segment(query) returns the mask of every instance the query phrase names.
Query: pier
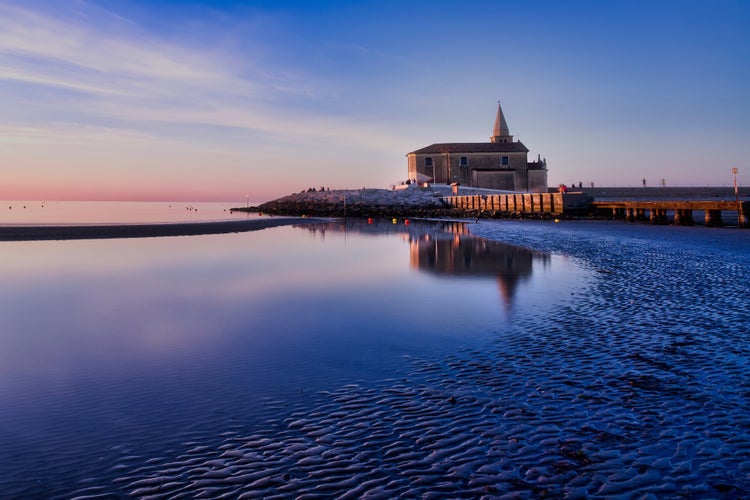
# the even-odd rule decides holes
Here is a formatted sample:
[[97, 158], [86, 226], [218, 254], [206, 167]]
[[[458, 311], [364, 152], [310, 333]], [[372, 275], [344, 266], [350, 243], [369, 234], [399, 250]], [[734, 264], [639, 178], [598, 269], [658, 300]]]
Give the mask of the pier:
[[453, 209], [472, 211], [478, 211], [525, 214], [542, 214], [559, 215], [588, 209], [591, 198], [582, 193], [518, 193], [514, 194], [498, 194], [484, 195], [480, 194], [459, 196], [449, 196], [442, 199]]
[[738, 227], [749, 228], [750, 201], [706, 201], [694, 200], [690, 201], [668, 200], [621, 200], [595, 201], [584, 192], [573, 193], [537, 193], [451, 196], [442, 198], [452, 209], [470, 212], [493, 212], [524, 215], [577, 215], [586, 214], [625, 220], [629, 222], [646, 221], [655, 224], [695, 225], [694, 211], [703, 212], [703, 222], [706, 227], [722, 227], [730, 213], [733, 220], [736, 213]]
[[676, 225], [695, 225], [693, 211], [700, 211], [704, 213], [704, 224], [708, 227], [720, 227], [724, 225], [723, 212], [737, 213], [737, 226], [745, 228], [750, 227], [748, 220], [748, 214], [750, 214], [750, 202], [746, 201], [624, 201], [592, 201], [591, 206], [598, 215], [610, 215], [614, 218], [620, 218], [630, 222], [645, 220], [655, 224], [666, 224], [670, 222], [668, 214], [672, 213], [672, 222]]
[[462, 188], [459, 196], [457, 186], [418, 186], [399, 189], [377, 189], [304, 191], [250, 208], [240, 207], [233, 211], [253, 211], [276, 215], [301, 215], [327, 217], [424, 217], [432, 218], [451, 217], [490, 217], [547, 218], [580, 217], [616, 219], [632, 222], [641, 221], [659, 224], [692, 225], [699, 224], [709, 227], [734, 226], [749, 228], [750, 202], [750, 189], [743, 188], [738, 194], [738, 200], [725, 201], [730, 191], [726, 188], [602, 188], [572, 192], [514, 193]]

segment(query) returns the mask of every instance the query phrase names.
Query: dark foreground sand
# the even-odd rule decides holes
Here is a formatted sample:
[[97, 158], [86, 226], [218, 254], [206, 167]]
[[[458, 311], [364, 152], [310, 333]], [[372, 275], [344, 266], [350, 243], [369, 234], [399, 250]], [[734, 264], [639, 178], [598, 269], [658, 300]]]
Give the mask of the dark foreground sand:
[[294, 217], [279, 217], [273, 218], [208, 222], [136, 224], [100, 225], [27, 226], [8, 226], [0, 227], [0, 241], [64, 240], [83, 239], [142, 238], [147, 237], [201, 235], [245, 232], [286, 225], [313, 221], [313, 219], [306, 219]]
[[[750, 487], [750, 369], [748, 280], [750, 276], [746, 232], [604, 224], [561, 224], [484, 221], [472, 226], [476, 235], [564, 255], [589, 272], [587, 278], [573, 288], [569, 299], [556, 304], [552, 311], [517, 318], [483, 350], [462, 349], [443, 359], [411, 359], [415, 367], [407, 379], [385, 381], [382, 386], [347, 385], [321, 395], [315, 407], [279, 408], [279, 415], [250, 435], [240, 428], [216, 428], [213, 435], [194, 436], [184, 453], [169, 454], [144, 461], [142, 457], [129, 458], [117, 466], [115, 484], [132, 497], [165, 498], [613, 498], [746, 498]], [[90, 487], [76, 492], [83, 498], [105, 498], [107, 489]]]

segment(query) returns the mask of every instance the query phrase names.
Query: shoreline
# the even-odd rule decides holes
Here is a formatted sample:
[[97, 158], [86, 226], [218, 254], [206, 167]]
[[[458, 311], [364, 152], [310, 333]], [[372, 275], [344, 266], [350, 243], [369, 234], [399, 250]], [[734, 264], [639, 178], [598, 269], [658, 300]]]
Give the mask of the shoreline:
[[38, 241], [61, 240], [100, 239], [139, 238], [154, 237], [208, 235], [246, 232], [287, 225], [311, 222], [317, 220], [298, 217], [279, 217], [273, 218], [230, 221], [189, 222], [171, 223], [115, 224], [70, 225], [8, 226], [0, 226], [0, 241]]

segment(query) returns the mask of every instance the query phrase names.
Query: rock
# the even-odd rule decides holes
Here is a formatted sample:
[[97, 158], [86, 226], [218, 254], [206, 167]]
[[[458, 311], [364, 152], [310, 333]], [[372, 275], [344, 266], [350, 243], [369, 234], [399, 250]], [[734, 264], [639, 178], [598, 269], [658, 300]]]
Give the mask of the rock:
[[409, 216], [448, 216], [451, 211], [440, 195], [429, 189], [415, 189], [397, 190], [375, 189], [347, 190], [315, 191], [298, 193], [271, 201], [254, 208], [255, 211], [272, 214], [329, 216], [353, 216], [357, 217], [388, 216], [404, 217]]

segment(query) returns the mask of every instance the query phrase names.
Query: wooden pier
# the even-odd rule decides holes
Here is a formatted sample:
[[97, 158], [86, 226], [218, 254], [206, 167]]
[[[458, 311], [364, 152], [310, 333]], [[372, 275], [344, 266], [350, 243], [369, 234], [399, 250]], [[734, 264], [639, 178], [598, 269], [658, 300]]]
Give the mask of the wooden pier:
[[591, 198], [581, 193], [516, 193], [518, 194], [469, 195], [444, 197], [443, 199], [451, 208], [469, 211], [476, 211], [529, 214], [544, 214], [559, 215], [588, 209]]
[[750, 212], [750, 202], [745, 201], [624, 201], [592, 201], [591, 205], [595, 212], [601, 215], [611, 214], [612, 218], [620, 218], [630, 222], [641, 220], [647, 220], [655, 224], [669, 224], [668, 211], [673, 213], [672, 222], [677, 225], [695, 225], [693, 211], [704, 211], [704, 224], [708, 227], [720, 227], [724, 225], [722, 217], [722, 212], [732, 212], [737, 214], [738, 227], [746, 228], [750, 226], [748, 219]]
[[450, 196], [442, 198], [451, 208], [468, 212], [474, 214], [480, 212], [493, 212], [509, 214], [543, 214], [552, 215], [575, 214], [581, 215], [590, 214], [633, 222], [638, 221], [646, 221], [656, 224], [694, 225], [696, 221], [694, 217], [694, 211], [703, 211], [703, 222], [706, 227], [721, 227], [725, 225], [723, 214], [733, 222], [736, 213], [738, 227], [746, 228], [750, 227], [750, 201], [701, 201], [629, 200], [595, 201], [584, 192], [563, 193], [530, 193]]

